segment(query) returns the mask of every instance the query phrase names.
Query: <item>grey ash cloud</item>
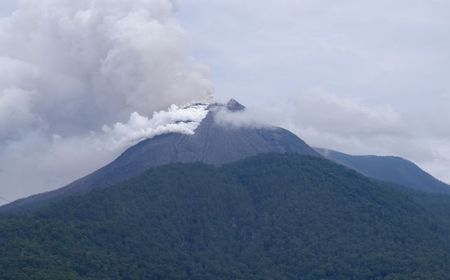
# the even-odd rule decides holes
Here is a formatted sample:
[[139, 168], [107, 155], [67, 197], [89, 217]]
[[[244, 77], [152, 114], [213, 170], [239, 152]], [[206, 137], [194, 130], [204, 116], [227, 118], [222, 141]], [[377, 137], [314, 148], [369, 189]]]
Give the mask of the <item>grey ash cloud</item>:
[[399, 155], [411, 159], [440, 179], [450, 182], [450, 129], [450, 85], [447, 78], [450, 72], [450, 23], [448, 19], [449, 1], [400, 0], [396, 1], [349, 0], [345, 1], [319, 0], [241, 1], [171, 0], [40, 0], [0, 1], [0, 167], [1, 195], [12, 199], [60, 186], [91, 171], [112, 159], [121, 149], [109, 150], [101, 143], [112, 143], [104, 139], [126, 139], [119, 128], [151, 123], [151, 115], [175, 103], [181, 105], [191, 101], [210, 98], [214, 86], [216, 99], [227, 100], [234, 97], [247, 106], [249, 110], [235, 119], [224, 119], [240, 125], [258, 125], [265, 123], [290, 128], [310, 144], [357, 154]]
[[[192, 45], [190, 37], [176, 19], [177, 2], [169, 0], [82, 0], [78, 1], [66, 0], [20, 0], [16, 2], [1, 2], [0, 7], [4, 12], [0, 18], [0, 163], [2, 188], [0, 194], [12, 200], [16, 198], [60, 186], [97, 168], [106, 163], [138, 138], [173, 129], [190, 132], [191, 128], [167, 125], [167, 121], [177, 121], [180, 114], [177, 110], [152, 116], [157, 111], [168, 108], [172, 104], [183, 105], [193, 100], [210, 99], [213, 91], [208, 67], [196, 61], [191, 55]], [[196, 112], [192, 115], [180, 119], [197, 121], [202, 112]]]

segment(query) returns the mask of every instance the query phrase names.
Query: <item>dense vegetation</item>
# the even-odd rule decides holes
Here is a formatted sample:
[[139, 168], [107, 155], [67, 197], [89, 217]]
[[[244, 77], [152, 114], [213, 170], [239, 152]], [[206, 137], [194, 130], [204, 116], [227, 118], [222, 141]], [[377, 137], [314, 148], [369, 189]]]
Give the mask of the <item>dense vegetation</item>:
[[328, 159], [351, 168], [371, 178], [404, 186], [408, 188], [425, 192], [450, 194], [450, 186], [438, 180], [423, 170], [418, 166], [412, 162], [399, 157], [387, 156], [360, 156], [350, 155], [326, 149], [321, 149], [317, 148], [316, 150]]
[[450, 249], [447, 224], [442, 222], [450, 208], [450, 200], [443, 196], [428, 196], [401, 190], [372, 181], [351, 170], [322, 159], [295, 155], [262, 155], [217, 168], [202, 164], [174, 164], [150, 170], [141, 176], [111, 188], [95, 191], [84, 196], [68, 198], [35, 212], [16, 216], [4, 216], [0, 218], [0, 279], [346, 279], [447, 279], [450, 274]]

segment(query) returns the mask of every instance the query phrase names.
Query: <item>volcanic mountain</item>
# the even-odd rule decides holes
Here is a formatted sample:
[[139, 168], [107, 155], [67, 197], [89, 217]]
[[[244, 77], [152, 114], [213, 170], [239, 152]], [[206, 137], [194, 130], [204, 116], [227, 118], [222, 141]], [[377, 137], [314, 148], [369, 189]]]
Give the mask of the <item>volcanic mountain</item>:
[[217, 116], [220, 112], [230, 114], [238, 114], [244, 111], [245, 107], [232, 98], [227, 104], [216, 103], [208, 105], [208, 112], [193, 135], [189, 135], [178, 133], [163, 134], [150, 139], [147, 139], [128, 149], [114, 161], [93, 173], [57, 190], [32, 196], [12, 203], [1, 208], [3, 210], [34, 207], [44, 204], [48, 201], [74, 195], [86, 193], [96, 188], [104, 188], [126, 180], [140, 174], [153, 167], [174, 163], [202, 162], [207, 164], [220, 165], [264, 153], [293, 153], [312, 156], [321, 157], [316, 151], [309, 146], [301, 139], [292, 133], [282, 128], [269, 126], [263, 127], [257, 126], [225, 124], [218, 121]]
[[[226, 104], [192, 105], [208, 108], [201, 123], [194, 121], [196, 130], [188, 134], [170, 133], [147, 139], [130, 148], [113, 162], [88, 176], [58, 190], [18, 201], [3, 208], [6, 212], [0, 213], [0, 279], [212, 279], [448, 279], [450, 272], [450, 196], [414, 190], [368, 178], [349, 168], [326, 159], [293, 134], [281, 128], [243, 125], [240, 121], [227, 123], [245, 110], [243, 106], [232, 100]], [[375, 167], [382, 170], [390, 167], [382, 162]]]
[[323, 155], [326, 158], [337, 163], [348, 167], [355, 170], [364, 175], [371, 178], [382, 181], [396, 184], [420, 191], [434, 193], [441, 193], [450, 194], [450, 186], [440, 181], [420, 168], [420, 167], [408, 160], [399, 157], [389, 156], [359, 155], [361, 156], [351, 155], [327, 149], [316, 148], [316, 151]]

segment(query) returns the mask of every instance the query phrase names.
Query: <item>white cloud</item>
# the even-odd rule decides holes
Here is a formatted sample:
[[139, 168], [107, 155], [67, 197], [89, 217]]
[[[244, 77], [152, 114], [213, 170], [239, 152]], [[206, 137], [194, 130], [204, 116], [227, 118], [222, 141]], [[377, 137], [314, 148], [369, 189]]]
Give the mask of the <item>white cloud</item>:
[[294, 130], [312, 145], [341, 149], [345, 152], [363, 154], [371, 153], [400, 155], [413, 160], [434, 174], [450, 183], [450, 160], [450, 152], [445, 147], [450, 147], [450, 110], [450, 85], [448, 81], [450, 70], [449, 36], [450, 24], [446, 11], [450, 9], [450, 1], [399, 0], [395, 1], [350, 0], [346, 1], [318, 0], [242, 1], [232, 0], [226, 1], [184, 0], [180, 9], [180, 17], [192, 35], [200, 57], [212, 67], [217, 96], [224, 99], [235, 97], [248, 107], [267, 112], [270, 116], [261, 116]]
[[266, 114], [267, 112], [263, 110], [251, 110], [247, 109], [243, 111], [237, 111], [231, 112], [223, 108], [219, 108], [215, 113], [214, 121], [218, 124], [223, 126], [240, 127], [249, 127], [266, 128], [270, 128], [271, 126]]
[[[40, 1], [22, 0], [16, 13], [0, 21], [0, 56], [5, 63], [1, 70], [9, 73], [0, 79], [0, 95], [5, 95], [4, 91], [8, 84], [25, 91], [33, 91], [33, 98], [30, 110], [57, 132], [62, 134], [87, 128], [92, 129], [126, 118], [134, 111], [146, 116], [158, 109], [164, 108], [173, 103], [185, 103], [195, 99], [207, 98], [212, 93], [212, 86], [208, 79], [208, 69], [194, 63], [190, 56], [190, 39], [174, 18], [174, 4], [168, 0], [136, 0], [132, 1], [118, 0], [111, 1], [85, 0], [75, 2], [66, 0], [53, 1], [49, 0]], [[66, 129], [68, 123], [71, 129]]]
[[[16, 12], [0, 18], [0, 177], [1, 184], [0, 195], [12, 199], [60, 186], [105, 164], [126, 147], [144, 138], [172, 131], [191, 133], [204, 113], [202, 109], [180, 109], [172, 106], [169, 112], [152, 113], [174, 104], [185, 104], [195, 100], [210, 100], [213, 90], [208, 67], [195, 61], [191, 55], [191, 39], [175, 19], [176, 3], [170, 0], [48, 0], [19, 0]], [[188, 123], [169, 123], [176, 121], [192, 120]]]
[[199, 105], [184, 107], [173, 105], [166, 111], [155, 112], [151, 118], [132, 113], [128, 122], [124, 123], [119, 122], [110, 127], [105, 125], [101, 131], [71, 136], [49, 135], [42, 131], [30, 131], [23, 137], [0, 146], [0, 161], [2, 165], [0, 171], [0, 177], [2, 184], [1, 195], [10, 199], [26, 196], [37, 191], [47, 191], [53, 189], [87, 174], [111, 161], [128, 147], [142, 140], [169, 133], [193, 134], [196, 129], [207, 113], [207, 105]]
[[155, 112], [152, 118], [143, 117], [137, 113], [132, 113], [127, 123], [117, 123], [112, 127], [104, 126], [103, 131], [104, 135], [101, 144], [112, 150], [121, 149], [125, 148], [144, 139], [149, 139], [159, 135], [170, 133], [178, 133], [192, 135], [201, 122], [206, 116], [208, 112], [207, 105], [196, 105], [180, 108], [173, 104], [167, 111]]
[[[423, 115], [409, 112], [402, 112], [388, 105], [380, 106], [369, 106], [360, 101], [348, 98], [340, 98], [333, 94], [320, 90], [314, 91], [283, 99], [272, 99], [269, 106], [262, 106], [250, 107], [248, 113], [236, 115], [231, 119], [227, 116], [224, 120], [239, 124], [250, 125], [266, 123], [286, 128], [294, 132], [312, 146], [328, 148], [352, 154], [358, 154], [395, 155], [404, 157], [417, 163], [429, 172], [441, 179], [450, 182], [448, 171], [450, 164], [450, 138], [443, 133], [442, 127], [433, 127], [429, 119], [423, 117]], [[447, 119], [441, 114], [442, 119]]]
[[[174, 16], [178, 5], [172, 0], [19, 0], [18, 11], [10, 15], [12, 4], [0, 19], [0, 180], [2, 184], [0, 194], [12, 199], [62, 185], [95, 169], [113, 158], [127, 142], [153, 135], [156, 118], [166, 116], [148, 117], [173, 103], [184, 104], [194, 99], [207, 99], [212, 91], [208, 68], [191, 57], [193, 44], [198, 57], [212, 66], [215, 85], [221, 98], [236, 97], [251, 109], [248, 113], [239, 114], [239, 125], [258, 125], [263, 121], [291, 129], [311, 144], [359, 154], [393, 154], [410, 158], [449, 183], [450, 155], [450, 133], [447, 127], [450, 122], [450, 88], [447, 77], [450, 72], [449, 38], [448, 1], [382, 1], [281, 0], [276, 2], [183, 0], [178, 14], [193, 37], [192, 41]], [[160, 126], [161, 132], [172, 127]]]

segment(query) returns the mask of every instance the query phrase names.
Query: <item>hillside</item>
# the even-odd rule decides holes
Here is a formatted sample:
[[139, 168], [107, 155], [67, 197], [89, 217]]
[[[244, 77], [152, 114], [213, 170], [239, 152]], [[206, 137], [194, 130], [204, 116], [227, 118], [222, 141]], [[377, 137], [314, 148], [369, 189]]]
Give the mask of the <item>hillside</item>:
[[97, 189], [87, 195], [67, 198], [41, 209], [37, 212], [19, 216], [0, 216], [0, 269], [3, 279], [446, 279], [450, 272], [449, 230], [440, 222], [442, 217], [434, 214], [428, 201], [419, 202], [411, 195], [368, 179], [351, 170], [321, 158], [286, 154], [264, 154], [219, 167], [199, 163], [173, 164], [152, 169], [140, 176], [107, 189]]
[[326, 149], [320, 149], [318, 148], [315, 150], [328, 159], [351, 168], [371, 178], [404, 186], [412, 189], [426, 192], [450, 194], [450, 186], [438, 180], [423, 170], [412, 162], [399, 157], [387, 156], [374, 156], [370, 155], [364, 156], [360, 156], [350, 155], [335, 151]]
[[114, 161], [100, 169], [66, 186], [51, 192], [40, 194], [19, 200], [0, 208], [0, 211], [8, 211], [23, 208], [35, 208], [45, 204], [50, 201], [72, 195], [76, 195], [88, 192], [95, 188], [108, 187], [138, 175], [150, 168], [172, 163], [202, 162], [215, 165], [220, 165], [263, 153], [295, 153], [306, 155], [321, 156], [301, 139], [292, 133], [284, 129], [275, 127], [263, 127], [239, 126], [219, 124], [216, 120], [216, 113], [220, 110], [225, 110], [230, 114], [242, 111], [245, 107], [234, 100], [230, 100], [227, 104], [211, 104], [207, 115], [193, 135], [188, 135], [177, 133], [166, 134], [145, 140], [128, 149]]

